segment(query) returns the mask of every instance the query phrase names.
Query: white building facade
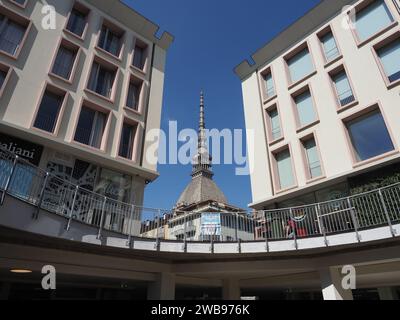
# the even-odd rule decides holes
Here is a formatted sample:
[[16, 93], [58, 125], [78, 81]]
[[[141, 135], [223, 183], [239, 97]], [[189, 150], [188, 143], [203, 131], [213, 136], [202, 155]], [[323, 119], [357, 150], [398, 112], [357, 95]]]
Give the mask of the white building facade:
[[[24, 159], [50, 173], [90, 191], [106, 196], [117, 201], [141, 205], [146, 184], [156, 179], [158, 175], [156, 165], [145, 157], [149, 144], [144, 141], [146, 133], [160, 126], [166, 56], [167, 50], [174, 37], [165, 32], [160, 38], [156, 37], [157, 26], [118, 0], [48, 0], [46, 8], [44, 2], [33, 0], [19, 1], [0, 1], [0, 69], [1, 73], [0, 124], [0, 142], [2, 147], [14, 152]], [[54, 17], [55, 29], [45, 27]], [[55, 17], [52, 13], [48, 6], [55, 7]]]
[[253, 200], [251, 207], [258, 209], [282, 208], [326, 201], [344, 197], [379, 186], [396, 182], [399, 176], [399, 159], [400, 127], [397, 120], [399, 116], [400, 53], [399, 2], [390, 0], [364, 1], [324, 1], [308, 13], [253, 55], [254, 65], [244, 62], [234, 70], [242, 82], [246, 128], [255, 131], [255, 141], [248, 141], [256, 150], [252, 168], [251, 181]]

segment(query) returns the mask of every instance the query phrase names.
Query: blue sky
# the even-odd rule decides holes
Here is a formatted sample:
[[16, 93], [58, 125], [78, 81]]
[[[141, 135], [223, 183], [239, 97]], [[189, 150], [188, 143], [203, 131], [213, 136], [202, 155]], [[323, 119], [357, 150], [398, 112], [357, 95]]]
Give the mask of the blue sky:
[[[199, 92], [202, 88], [205, 92], [206, 114], [206, 128], [229, 129], [244, 129], [244, 119], [241, 86], [239, 80], [233, 72], [234, 67], [317, 4], [319, 0], [289, 0], [277, 1], [255, 0], [204, 0], [200, 1], [188, 0], [123, 0], [130, 6], [175, 36], [175, 41], [168, 52], [162, 120], [162, 128], [167, 131], [169, 120], [177, 120], [178, 128], [197, 128], [198, 118]], [[173, 206], [190, 180], [191, 166], [175, 165], [159, 165], [160, 178], [147, 187], [145, 195], [145, 206], [168, 209]], [[244, 208], [251, 202], [250, 176], [235, 176], [235, 166], [231, 165], [214, 165], [215, 180], [227, 197], [231, 204]]]

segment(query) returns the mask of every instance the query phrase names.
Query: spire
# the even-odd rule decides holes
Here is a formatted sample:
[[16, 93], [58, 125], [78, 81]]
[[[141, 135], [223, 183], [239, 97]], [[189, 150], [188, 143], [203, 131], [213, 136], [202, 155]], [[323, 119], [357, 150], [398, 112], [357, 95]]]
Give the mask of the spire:
[[201, 90], [200, 97], [200, 114], [199, 127], [198, 138], [197, 155], [194, 157], [192, 177], [194, 178], [202, 175], [207, 177], [212, 178], [213, 174], [211, 170], [212, 165], [211, 162], [211, 157], [209, 154], [207, 147], [207, 139], [205, 129], [205, 115], [204, 94]]

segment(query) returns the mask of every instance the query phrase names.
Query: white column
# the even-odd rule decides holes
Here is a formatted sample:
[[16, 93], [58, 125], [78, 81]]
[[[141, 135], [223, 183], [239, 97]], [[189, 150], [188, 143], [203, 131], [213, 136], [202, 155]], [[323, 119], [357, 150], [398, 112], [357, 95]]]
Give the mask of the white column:
[[223, 295], [223, 300], [235, 300], [237, 301], [241, 299], [241, 293], [240, 289], [239, 280], [235, 279], [224, 279], [223, 282]]
[[380, 300], [399, 300], [399, 296], [395, 289], [396, 288], [386, 287], [384, 288], [378, 288], [378, 292], [379, 294]]
[[163, 273], [159, 274], [156, 281], [149, 284], [148, 289], [147, 296], [148, 300], [175, 300], [175, 275], [170, 273]]
[[320, 274], [321, 286], [324, 300], [353, 300], [352, 290], [344, 290], [342, 286], [342, 282], [343, 276], [340, 272], [338, 268], [332, 267], [327, 267], [319, 271]]

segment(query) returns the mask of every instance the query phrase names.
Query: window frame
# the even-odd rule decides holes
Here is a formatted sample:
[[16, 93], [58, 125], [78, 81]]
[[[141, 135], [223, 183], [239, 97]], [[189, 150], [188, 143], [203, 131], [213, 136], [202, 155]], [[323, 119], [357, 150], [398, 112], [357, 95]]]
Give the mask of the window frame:
[[[125, 29], [113, 22], [103, 17], [100, 26], [97, 37], [96, 44], [95, 46], [96, 50], [117, 61], [121, 63], [123, 55], [124, 54], [126, 34], [127, 33]], [[120, 39], [119, 40], [119, 54], [115, 55], [107, 50], [100, 47], [100, 41], [103, 28], [104, 27], [105, 27], [112, 32], [116, 34], [119, 34]]]
[[[120, 127], [118, 140], [117, 157], [118, 159], [131, 162], [136, 163], [140, 160], [139, 153], [140, 138], [142, 134], [142, 127], [140, 122], [135, 120], [128, 117], [123, 117]], [[132, 126], [136, 126], [133, 142], [132, 149], [132, 158], [126, 158], [120, 155], [120, 151], [122, 140], [122, 135], [124, 123]]]
[[[65, 24], [63, 30], [64, 33], [73, 37], [81, 41], [85, 41], [89, 24], [89, 22], [91, 14], [91, 10], [86, 6], [79, 1], [75, 1], [72, 5], [67, 16]], [[81, 12], [81, 13], [86, 14], [86, 22], [84, 30], [82, 34], [82, 36], [80, 36], [69, 30], [67, 28], [72, 12], [74, 9]]]
[[[317, 36], [324, 62], [324, 67], [327, 68], [333, 64], [341, 60], [343, 57], [342, 51], [340, 45], [338, 41], [338, 38], [331, 23], [317, 33]], [[333, 37], [335, 41], [338, 52], [338, 56], [335, 58], [329, 61], [327, 59], [322, 41], [322, 38], [328, 34], [328, 33], [332, 33]]]
[[33, 24], [32, 20], [31, 20], [27, 17], [20, 14], [9, 8], [5, 7], [5, 6], [0, 4], [0, 13], [4, 15], [8, 19], [13, 21], [20, 25], [23, 25], [25, 28], [25, 32], [17, 49], [14, 55], [0, 49], [0, 54], [1, 54], [14, 60], [18, 59], [22, 50], [24, 46]]
[[[144, 75], [148, 73], [150, 57], [150, 52], [151, 52], [150, 48], [150, 44], [143, 40], [135, 36], [132, 45], [132, 55], [131, 59], [130, 66], [133, 70], [137, 71]], [[144, 65], [142, 70], [134, 65], [134, 61], [136, 48], [138, 46], [144, 46], [144, 54], [145, 60]]]
[[14, 0], [8, 0], [9, 2], [22, 9], [25, 9], [27, 5], [28, 1], [29, 0], [24, 0], [24, 3], [22, 4], [19, 3]]
[[[274, 187], [275, 194], [279, 194], [287, 192], [298, 187], [298, 180], [296, 171], [294, 163], [293, 154], [292, 150], [291, 143], [287, 144], [273, 150], [271, 150], [272, 172], [273, 177]], [[284, 188], [281, 187], [281, 185], [278, 167], [278, 163], [276, 157], [276, 155], [286, 150], [288, 150], [290, 155], [291, 165], [293, 177], [294, 184], [291, 186]]]
[[[379, 101], [359, 111], [341, 119], [343, 129], [345, 133], [346, 141], [349, 152], [352, 160], [353, 168], [361, 167], [368, 164], [373, 163], [389, 156], [399, 153], [397, 142], [391, 128], [388, 124], [388, 120], [384, 112], [380, 102]], [[379, 111], [381, 114], [390, 138], [393, 144], [394, 149], [390, 151], [372, 158], [360, 161], [357, 157], [355, 148], [352, 142], [351, 137], [347, 125], [348, 123], [375, 111]]]
[[6, 76], [4, 80], [3, 84], [0, 88], [0, 100], [3, 95], [8, 82], [9, 82], [10, 79], [13, 71], [13, 67], [9, 65], [2, 62], [0, 62], [0, 70], [4, 72], [6, 72]]
[[[33, 116], [31, 120], [30, 129], [55, 137], [58, 136], [64, 113], [66, 104], [68, 100], [69, 95], [70, 95], [68, 91], [58, 86], [53, 84], [46, 81], [43, 87], [37, 102]], [[59, 95], [64, 95], [57, 118], [55, 122], [53, 133], [34, 126], [37, 118], [42, 101], [44, 96], [47, 91], [49, 91], [54, 94]]]
[[[276, 83], [273, 71], [273, 67], [272, 65], [265, 68], [260, 72], [259, 71], [258, 77], [260, 85], [260, 89], [262, 98], [264, 104], [268, 103], [276, 98], [277, 98], [277, 90]], [[272, 79], [274, 87], [274, 95], [272, 96], [268, 96], [267, 89], [265, 83], [265, 76], [269, 74], [271, 74]]]
[[[284, 140], [285, 139], [284, 132], [282, 124], [282, 119], [279, 104], [280, 103], [276, 102], [263, 109], [264, 115], [264, 119], [266, 127], [268, 143], [270, 147], [271, 146], [280, 142]], [[268, 113], [276, 109], [277, 111], [279, 116], [279, 120], [281, 132], [281, 137], [277, 138], [278, 139], [273, 139], [271, 119]]]
[[[316, 132], [317, 131], [313, 131], [313, 132], [299, 138], [300, 145], [302, 158], [306, 180], [306, 183], [309, 184], [326, 178], [326, 174], [324, 164], [324, 162], [322, 158], [322, 154], [320, 150], [320, 147]], [[313, 178], [311, 176], [308, 157], [304, 143], [310, 140], [310, 139], [314, 139], [317, 151], [317, 156], [318, 154], [321, 170], [321, 176]]]
[[[146, 81], [136, 76], [132, 73], [130, 73], [128, 79], [128, 80], [124, 102], [124, 109], [131, 113], [139, 115], [143, 115], [147, 89]], [[129, 95], [129, 91], [131, 83], [136, 81], [140, 83], [140, 91], [138, 101], [138, 106], [137, 110], [136, 110], [132, 108], [127, 105]]]
[[[71, 85], [73, 83], [77, 69], [78, 63], [80, 59], [80, 57], [82, 53], [82, 48], [74, 43], [62, 37], [59, 42], [53, 55], [52, 61], [49, 72], [48, 71], [49, 76], [53, 77], [66, 83]], [[57, 56], [59, 51], [62, 46], [68, 47], [69, 46], [73, 48], [73, 50], [76, 50], [75, 58], [72, 67], [71, 71], [70, 76], [68, 79], [64, 78], [61, 76], [54, 73], [53, 72]]]
[[[293, 112], [296, 126], [296, 132], [299, 133], [320, 123], [319, 113], [318, 112], [316, 102], [312, 88], [310, 83], [307, 83], [302, 87], [289, 95], [291, 96], [292, 112]], [[296, 101], [296, 98], [307, 91], [309, 91], [312, 104], [313, 110], [315, 114], [315, 120], [308, 124], [302, 126], [300, 122], [300, 117]]]
[[395, 82], [390, 82], [389, 78], [386, 74], [383, 64], [379, 56], [377, 51], [382, 48], [396, 40], [400, 40], [400, 31], [398, 30], [397, 30], [381, 41], [377, 43], [371, 47], [372, 53], [377, 64], [380, 73], [383, 79], [385, 84], [388, 89], [391, 89], [399, 85], [400, 85], [400, 79], [393, 81]]
[[[328, 74], [329, 79], [331, 86], [332, 91], [336, 102], [336, 109], [338, 113], [353, 107], [359, 104], [359, 101], [356, 93], [354, 87], [354, 85], [349, 74], [348, 69], [345, 63], [343, 63], [329, 71]], [[340, 101], [338, 92], [333, 78], [334, 77], [342, 71], [344, 71], [345, 72], [351, 89], [354, 97], [354, 101], [351, 102], [343, 106], [342, 106]]]
[[[285, 68], [285, 70], [288, 82], [288, 90], [290, 90], [300, 84], [304, 82], [312, 77], [317, 74], [317, 70], [314, 57], [312, 51], [310, 50], [311, 46], [310, 45], [309, 40], [307, 40], [288, 53], [283, 57]], [[313, 69], [308, 75], [306, 75], [302, 78], [294, 82], [293, 81], [291, 76], [290, 69], [288, 62], [291, 59], [304, 50], [305, 49], [307, 49], [309, 53], [311, 62]]]
[[[84, 90], [87, 94], [88, 93], [109, 103], [114, 104], [116, 96], [117, 86], [119, 79], [119, 66], [108, 61], [97, 55], [93, 55], [88, 72], [85, 86]], [[89, 88], [89, 84], [93, 66], [95, 62], [98, 63], [104, 67], [104, 66], [109, 69], [114, 69], [115, 73], [115, 75], [111, 91], [111, 93], [110, 97], [104, 96], [90, 89]]]
[[[352, 9], [347, 12], [348, 23], [350, 24], [350, 29], [357, 46], [359, 48], [363, 47], [363, 46], [384, 34], [398, 25], [398, 21], [396, 20], [396, 16], [393, 11], [392, 5], [391, 1], [383, 0], [385, 3], [393, 20], [393, 22], [389, 25], [372, 35], [368, 38], [362, 41], [359, 37], [356, 26], [351, 26], [352, 22], [351, 17]], [[353, 9], [355, 10], [355, 16], [359, 12], [366, 8], [370, 5], [377, 0], [367, 0], [359, 2]]]
[[[110, 133], [111, 117], [112, 112], [108, 109], [87, 99], [83, 98], [81, 101], [75, 120], [73, 134], [71, 139], [71, 143], [84, 147], [88, 149], [97, 151], [102, 153], [106, 153], [106, 150], [109, 138]], [[104, 113], [106, 116], [106, 120], [102, 139], [101, 144], [99, 149], [90, 145], [85, 144], [75, 140], [76, 133], [81, 113], [83, 107], [91, 109], [98, 112]]]

